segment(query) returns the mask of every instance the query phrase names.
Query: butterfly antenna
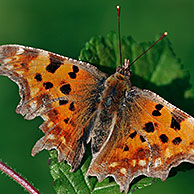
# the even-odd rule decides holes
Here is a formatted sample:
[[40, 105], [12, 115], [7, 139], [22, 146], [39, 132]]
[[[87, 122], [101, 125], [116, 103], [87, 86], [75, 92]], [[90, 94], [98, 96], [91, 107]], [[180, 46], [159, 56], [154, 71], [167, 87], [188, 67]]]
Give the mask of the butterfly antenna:
[[117, 9], [118, 23], [118, 30], [119, 40], [119, 44], [120, 58], [120, 65], [122, 65], [122, 58], [121, 45], [121, 38], [120, 33], [121, 35], [120, 30], [120, 7], [121, 6], [117, 5]]
[[130, 63], [130, 66], [133, 64], [146, 53], [154, 46], [166, 36], [167, 36], [168, 33], [166, 32], [164, 32], [160, 38], [156, 41], [146, 50], [133, 61]]

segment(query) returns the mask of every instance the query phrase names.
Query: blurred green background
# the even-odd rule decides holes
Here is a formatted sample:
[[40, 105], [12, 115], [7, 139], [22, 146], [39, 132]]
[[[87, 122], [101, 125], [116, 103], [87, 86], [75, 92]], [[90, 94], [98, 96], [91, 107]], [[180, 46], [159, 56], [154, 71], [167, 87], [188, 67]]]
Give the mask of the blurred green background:
[[[190, 72], [191, 78], [190, 83], [194, 85], [194, 0], [149, 0], [145, 1], [141, 0], [132, 1], [128, 0], [78, 0], [35, 0], [31, 1], [27, 0], [0, 0], [0, 44], [15, 43], [44, 49], [70, 57], [77, 58], [81, 49], [84, 45], [92, 36], [99, 35], [104, 35], [108, 32], [117, 30], [116, 4], [120, 4], [122, 9], [121, 18], [121, 31], [122, 35], [132, 35], [134, 39], [140, 42], [143, 41], [153, 40], [158, 33], [168, 31], [173, 48], [177, 56], [180, 57], [186, 69]], [[47, 151], [43, 151], [34, 158], [30, 154], [34, 144], [43, 134], [38, 128], [42, 122], [40, 118], [30, 121], [24, 120], [22, 116], [15, 113], [15, 108], [19, 101], [18, 89], [16, 85], [7, 78], [1, 76], [0, 81], [0, 121], [1, 125], [0, 146], [0, 158], [19, 172], [36, 186], [39, 188], [41, 193], [48, 194], [53, 194], [55, 193], [52, 187], [52, 179], [48, 167], [48, 155]], [[169, 179], [165, 182], [160, 182], [153, 185], [142, 190], [136, 191], [136, 194], [164, 193], [169, 194], [194, 193], [194, 170], [184, 172], [180, 172], [174, 177]], [[25, 193], [23, 189], [5, 175], [0, 175], [0, 193], [13, 194], [18, 194]]]

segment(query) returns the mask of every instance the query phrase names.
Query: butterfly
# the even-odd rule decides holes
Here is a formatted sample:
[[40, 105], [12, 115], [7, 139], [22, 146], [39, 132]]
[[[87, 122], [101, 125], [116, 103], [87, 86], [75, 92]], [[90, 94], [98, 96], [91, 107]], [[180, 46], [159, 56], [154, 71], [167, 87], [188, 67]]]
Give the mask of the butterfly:
[[131, 85], [131, 80], [130, 63], [126, 59], [121, 66], [117, 68], [115, 73], [110, 76], [100, 71], [94, 66], [88, 63], [61, 56], [44, 50], [18, 45], [2, 45], [0, 48], [0, 74], [8, 77], [18, 84], [21, 101], [17, 107], [16, 112], [23, 115], [27, 119], [31, 120], [39, 115], [44, 121], [40, 128], [44, 132], [44, 137], [37, 141], [32, 150], [33, 156], [44, 149], [48, 150], [55, 149], [58, 151], [58, 162], [65, 160], [72, 167], [70, 171], [74, 171], [79, 167], [86, 149], [86, 145], [91, 141], [92, 160], [86, 175], [91, 176], [96, 176], [100, 182], [111, 175], [120, 186], [120, 190], [128, 193], [130, 184], [134, 178], [143, 175], [151, 177], [155, 177], [165, 180], [167, 177], [171, 168], [176, 166], [185, 161], [194, 163], [194, 118], [189, 115], [168, 102], [153, 92], [145, 89], [143, 90]]

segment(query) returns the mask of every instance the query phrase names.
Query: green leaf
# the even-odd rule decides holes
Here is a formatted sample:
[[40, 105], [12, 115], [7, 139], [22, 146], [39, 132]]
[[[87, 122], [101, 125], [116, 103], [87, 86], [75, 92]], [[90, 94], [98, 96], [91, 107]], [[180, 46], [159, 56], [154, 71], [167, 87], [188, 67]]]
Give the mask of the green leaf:
[[57, 159], [57, 152], [56, 150], [50, 151], [49, 165], [51, 174], [54, 180], [54, 188], [56, 192], [61, 194], [66, 193], [75, 194], [79, 193], [80, 194], [88, 194], [92, 192], [96, 184], [97, 180], [95, 177], [88, 178], [90, 177], [85, 176], [91, 160], [91, 153], [90, 155], [89, 150], [88, 148], [83, 159], [84, 163], [83, 162], [81, 166], [76, 172], [72, 173], [70, 171], [71, 167], [65, 162], [63, 162], [59, 163]]
[[[171, 47], [171, 44], [167, 38], [165, 38], [135, 63], [132, 65], [131, 69], [133, 74], [132, 79], [132, 84], [142, 88], [146, 88], [152, 90], [165, 98], [172, 103], [177, 105], [181, 108], [185, 108], [193, 112], [194, 108], [190, 106], [193, 104], [194, 93], [189, 83], [189, 74], [184, 69], [179, 59], [177, 59]], [[62, 193], [97, 194], [102, 194], [106, 193], [117, 194], [121, 192], [119, 187], [112, 178], [107, 178], [103, 181], [100, 184], [95, 177], [87, 177], [85, 176], [91, 160], [91, 155], [89, 146], [87, 146], [87, 153], [85, 153], [84, 158], [80, 167], [77, 171], [73, 173], [69, 172], [70, 168], [65, 162], [59, 163], [57, 161], [57, 151], [50, 151], [50, 168], [51, 174], [54, 180], [54, 187], [57, 193], [64, 194]], [[104, 37], [100, 36], [91, 38], [86, 44], [84, 48], [81, 51], [79, 59], [83, 61], [86, 61], [96, 66], [101, 70], [109, 74], [114, 73], [116, 68], [120, 65], [118, 39], [115, 33], [109, 33]], [[153, 42], [148, 42], [138, 43], [131, 37], [129, 36], [122, 39], [122, 61], [126, 58], [132, 61], [147, 49]], [[137, 189], [141, 189], [157, 181], [159, 179], [140, 176], [133, 181], [130, 188], [130, 193], [134, 192]], [[184, 167], [184, 165], [180, 165], [178, 168], [171, 171], [170, 176], [174, 176], [177, 172], [192, 168], [191, 166]]]

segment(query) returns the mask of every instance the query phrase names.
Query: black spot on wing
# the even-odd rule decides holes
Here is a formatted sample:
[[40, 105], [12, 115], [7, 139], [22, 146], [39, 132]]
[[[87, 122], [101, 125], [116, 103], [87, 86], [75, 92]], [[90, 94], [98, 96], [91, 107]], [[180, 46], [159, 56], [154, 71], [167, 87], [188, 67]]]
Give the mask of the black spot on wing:
[[143, 136], [140, 135], [140, 139], [143, 144], [145, 141], [146, 141]]
[[125, 144], [124, 151], [128, 151], [129, 149], [130, 148], [126, 145]]
[[128, 136], [132, 139], [137, 135], [137, 132], [135, 131]]
[[68, 74], [71, 79], [75, 79], [77, 75], [75, 74], [79, 72], [79, 68], [76, 66], [74, 65], [72, 66], [73, 72], [69, 72]]
[[162, 142], [163, 143], [167, 143], [168, 142], [168, 138], [165, 134], [161, 134], [163, 135], [160, 135], [160, 139]]
[[72, 65], [74, 66], [71, 68], [73, 68], [73, 72], [76, 73], [80, 72], [79, 71], [79, 69], [76, 65]]
[[146, 126], [142, 128], [147, 132], [150, 133], [154, 132], [154, 126], [152, 122], [149, 122], [144, 125]]
[[69, 118], [65, 118], [67, 119], [64, 119], [64, 122], [67, 124], [69, 120]]
[[161, 114], [158, 110], [154, 110], [152, 113], [153, 116], [161, 116]]
[[64, 105], [68, 103], [68, 100], [59, 100], [59, 105]]
[[55, 73], [55, 71], [61, 66], [58, 64], [49, 64], [46, 68], [47, 71], [51, 73]]
[[72, 72], [69, 72], [68, 74], [71, 79], [75, 79], [76, 77], [76, 73]]
[[55, 73], [55, 71], [64, 63], [62, 61], [58, 59], [55, 55], [52, 54], [48, 54], [50, 55], [50, 63], [46, 68], [47, 71], [51, 73]]
[[154, 107], [158, 110], [160, 110], [164, 107], [163, 106], [162, 104], [158, 104]]
[[44, 82], [43, 85], [45, 88], [46, 89], [51, 89], [53, 86], [54, 85], [50, 82]]
[[42, 77], [40, 73], [37, 73], [34, 78], [35, 79], [39, 82], [43, 81], [42, 80]]
[[64, 94], [69, 94], [71, 92], [71, 88], [70, 84], [64, 84], [64, 85], [60, 87], [60, 91]]
[[180, 130], [180, 123], [176, 120], [175, 120], [173, 116], [172, 118], [170, 127], [176, 130]]
[[179, 137], [177, 137], [173, 139], [172, 143], [175, 145], [179, 145], [181, 143], [182, 139]]
[[74, 111], [75, 109], [74, 102], [71, 102], [70, 107], [69, 105], [69, 110]]
[[164, 107], [163, 106], [162, 104], [158, 104], [154, 107], [157, 109], [153, 111], [152, 114], [154, 116], [161, 116], [160, 110]]

